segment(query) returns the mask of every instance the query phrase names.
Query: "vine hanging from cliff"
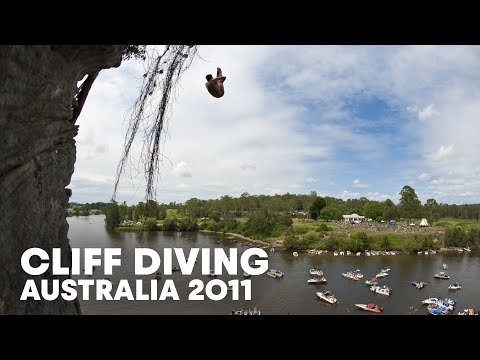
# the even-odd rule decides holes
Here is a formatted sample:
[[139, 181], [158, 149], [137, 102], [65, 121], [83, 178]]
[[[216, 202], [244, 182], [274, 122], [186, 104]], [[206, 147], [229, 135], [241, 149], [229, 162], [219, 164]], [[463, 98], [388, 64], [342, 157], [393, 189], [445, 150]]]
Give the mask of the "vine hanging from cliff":
[[146, 182], [146, 202], [156, 199], [156, 186], [159, 174], [159, 167], [162, 156], [160, 145], [170, 113], [172, 98], [175, 94], [175, 90], [183, 73], [189, 68], [197, 54], [198, 48], [193, 45], [166, 45], [162, 52], [155, 49], [146, 52], [147, 72], [144, 74], [139, 96], [131, 110], [121, 158], [117, 167], [113, 198], [115, 199], [120, 179], [128, 165], [138, 163], [130, 161], [133, 141], [140, 135], [140, 129], [144, 128], [139, 165], [144, 168], [140, 170]]

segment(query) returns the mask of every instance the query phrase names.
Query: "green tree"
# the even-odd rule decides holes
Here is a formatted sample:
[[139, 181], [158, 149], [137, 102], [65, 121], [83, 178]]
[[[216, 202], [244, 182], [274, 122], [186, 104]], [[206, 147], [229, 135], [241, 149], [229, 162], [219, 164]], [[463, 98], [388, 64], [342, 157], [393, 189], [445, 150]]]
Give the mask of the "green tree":
[[277, 220], [278, 224], [283, 226], [288, 227], [292, 226], [293, 222], [292, 218], [290, 214], [283, 214], [277, 217], [279, 218]]
[[158, 230], [157, 223], [157, 219], [152, 217], [148, 217], [145, 222], [145, 226], [147, 230], [152, 231]]
[[171, 217], [168, 217], [164, 219], [163, 223], [162, 230], [167, 231], [176, 231], [177, 227], [177, 222], [175, 218]]
[[[319, 197], [317, 196], [314, 200], [312, 204], [309, 209], [310, 217], [315, 220], [317, 220], [319, 216], [322, 209], [326, 206], [326, 202], [324, 198], [323, 197]], [[316, 193], [312, 191], [312, 193]]]
[[394, 204], [392, 200], [388, 199], [386, 199], [383, 204], [383, 219], [387, 221], [398, 218], [398, 210], [396, 205]]
[[339, 209], [331, 205], [327, 205], [320, 211], [319, 216], [320, 218], [328, 221], [329, 220], [336, 220], [341, 219], [342, 215]]
[[435, 199], [432, 198], [427, 200], [426, 201], [424, 205], [424, 212], [427, 219], [430, 225], [432, 225], [434, 221], [438, 221], [439, 217], [439, 205]]
[[384, 210], [384, 206], [385, 205], [380, 202], [376, 201], [368, 201], [364, 206], [364, 213], [367, 218], [375, 219], [375, 220], [380, 217], [382, 217]]
[[127, 217], [127, 205], [125, 201], [120, 205], [118, 207], [120, 219], [121, 220], [125, 220]]
[[136, 216], [138, 220], [140, 220], [144, 217], [146, 212], [146, 208], [145, 203], [141, 202], [139, 202], [136, 207]]
[[421, 203], [417, 196], [416, 192], [411, 186], [405, 185], [402, 189], [400, 193], [400, 200], [399, 204], [400, 212], [401, 216], [406, 219], [410, 222], [410, 219], [418, 218], [421, 207]]
[[120, 218], [119, 207], [116, 201], [112, 200], [107, 209], [106, 216], [106, 220], [105, 218], [106, 224], [108, 229], [113, 229], [118, 226], [119, 226], [120, 222]]
[[262, 208], [264, 209], [259, 209], [252, 213], [248, 218], [246, 223], [248, 231], [253, 235], [258, 235], [263, 238], [270, 236], [272, 232], [276, 222], [273, 214], [266, 209]]

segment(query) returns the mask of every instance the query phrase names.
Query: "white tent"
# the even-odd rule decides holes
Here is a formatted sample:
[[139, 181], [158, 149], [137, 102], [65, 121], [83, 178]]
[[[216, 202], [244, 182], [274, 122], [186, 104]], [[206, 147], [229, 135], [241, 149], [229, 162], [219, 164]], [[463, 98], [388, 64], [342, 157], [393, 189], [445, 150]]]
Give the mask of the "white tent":
[[424, 218], [423, 218], [419, 226], [429, 226], [427, 220]]

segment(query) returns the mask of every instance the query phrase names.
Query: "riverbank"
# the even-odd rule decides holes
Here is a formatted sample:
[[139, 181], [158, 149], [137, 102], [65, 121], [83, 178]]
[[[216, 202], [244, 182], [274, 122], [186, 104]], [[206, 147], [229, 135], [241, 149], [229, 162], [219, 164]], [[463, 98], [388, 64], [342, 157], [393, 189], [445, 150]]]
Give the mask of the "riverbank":
[[204, 233], [214, 233], [227, 235], [236, 237], [237, 238], [253, 243], [270, 246], [271, 244], [267, 242], [259, 240], [255, 240], [245, 236], [239, 234], [228, 232], [224, 232], [208, 230], [199, 230], [199, 232]]

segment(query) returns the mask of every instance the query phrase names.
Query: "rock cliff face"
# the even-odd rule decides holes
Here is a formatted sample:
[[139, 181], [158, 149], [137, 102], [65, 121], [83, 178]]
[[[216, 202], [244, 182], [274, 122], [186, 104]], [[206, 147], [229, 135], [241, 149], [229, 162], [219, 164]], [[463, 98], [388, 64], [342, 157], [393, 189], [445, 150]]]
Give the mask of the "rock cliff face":
[[[74, 98], [78, 93], [77, 83], [87, 74], [95, 74], [98, 70], [120, 66], [124, 46], [0, 46], [0, 314], [80, 314], [78, 302], [67, 302], [60, 298], [54, 301], [19, 301], [26, 279], [30, 277], [21, 268], [20, 261], [22, 253], [30, 247], [41, 247], [51, 254], [51, 248], [58, 247], [62, 249], [62, 265], [70, 266], [70, 248], [67, 236], [68, 226], [65, 216], [69, 193], [65, 188], [70, 183], [76, 157], [75, 137], [78, 129], [72, 106], [78, 106]], [[52, 276], [50, 269], [46, 274], [34, 278], [52, 279], [66, 277]], [[32, 265], [39, 259], [32, 258]]]

